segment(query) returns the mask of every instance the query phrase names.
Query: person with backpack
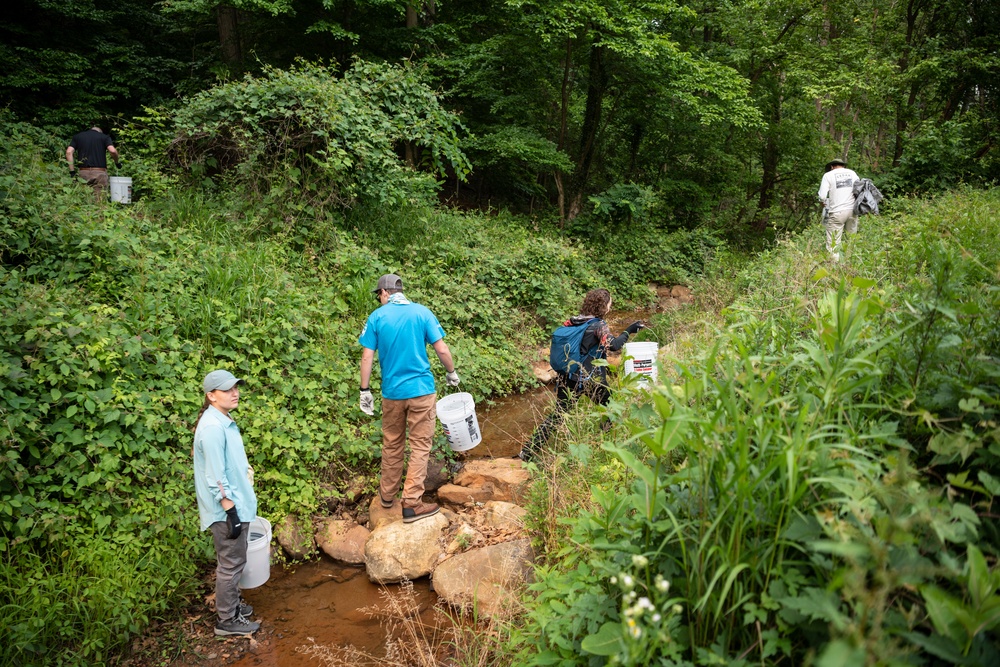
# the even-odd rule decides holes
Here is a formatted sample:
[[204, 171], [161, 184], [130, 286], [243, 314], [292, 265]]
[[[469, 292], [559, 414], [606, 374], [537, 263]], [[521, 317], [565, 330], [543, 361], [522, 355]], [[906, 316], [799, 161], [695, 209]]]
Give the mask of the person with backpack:
[[847, 162], [838, 158], [827, 163], [818, 193], [818, 198], [824, 205], [822, 220], [826, 238], [826, 248], [835, 263], [839, 261], [842, 249], [842, 238], [845, 233], [850, 235], [857, 232], [858, 218], [854, 210], [855, 204], [854, 184], [860, 180], [858, 174], [847, 167]]
[[601, 288], [587, 292], [580, 309], [581, 314], [573, 316], [553, 332], [550, 353], [550, 364], [557, 374], [556, 387], [557, 397], [555, 409], [535, 430], [529, 442], [524, 445], [516, 457], [527, 462], [548, 442], [554, 429], [562, 423], [566, 414], [583, 394], [599, 405], [606, 405], [610, 399], [610, 390], [606, 383], [606, 367], [593, 365], [597, 359], [605, 359], [609, 351], [615, 352], [621, 349], [630, 337], [646, 326], [642, 322], [636, 321], [617, 337], [612, 337], [609, 327], [604, 319], [611, 310], [612, 298], [609, 290]]

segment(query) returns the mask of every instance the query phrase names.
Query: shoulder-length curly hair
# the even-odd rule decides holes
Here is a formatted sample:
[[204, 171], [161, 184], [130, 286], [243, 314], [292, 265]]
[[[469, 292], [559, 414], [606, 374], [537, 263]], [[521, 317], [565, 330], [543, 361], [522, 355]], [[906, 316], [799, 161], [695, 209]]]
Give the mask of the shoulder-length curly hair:
[[589, 291], [586, 295], [581, 306], [580, 313], [584, 315], [589, 315], [602, 318], [606, 316], [610, 310], [611, 300], [611, 295], [608, 289], [601, 288]]

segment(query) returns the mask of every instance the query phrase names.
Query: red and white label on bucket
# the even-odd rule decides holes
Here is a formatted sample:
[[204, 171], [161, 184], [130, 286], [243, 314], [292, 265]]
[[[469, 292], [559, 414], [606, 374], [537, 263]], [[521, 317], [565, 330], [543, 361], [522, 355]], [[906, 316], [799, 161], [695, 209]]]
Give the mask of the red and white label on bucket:
[[653, 371], [653, 361], [650, 359], [635, 359], [633, 362], [633, 372], [641, 374], [651, 374]]

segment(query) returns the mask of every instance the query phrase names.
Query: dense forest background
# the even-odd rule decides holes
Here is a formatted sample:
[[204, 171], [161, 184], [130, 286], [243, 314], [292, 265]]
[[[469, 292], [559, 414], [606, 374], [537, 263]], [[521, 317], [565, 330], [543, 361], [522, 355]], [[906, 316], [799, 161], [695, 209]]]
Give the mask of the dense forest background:
[[[205, 0], [48, 2], [28, 0], [11, 7], [0, 25], [0, 97], [17, 119], [61, 129], [65, 136], [95, 122], [117, 129], [133, 122], [143, 108], [177, 109], [196, 91], [273, 67], [286, 69], [302, 59], [344, 71], [357, 61], [412, 64], [460, 118], [459, 145], [473, 166], [469, 175], [451, 170], [442, 195], [463, 206], [509, 206], [524, 212], [555, 210], [563, 224], [596, 210], [611, 219], [647, 214], [659, 226], [693, 226], [709, 218], [728, 224], [733, 235], [754, 239], [771, 227], [801, 226], [815, 211], [813, 192], [825, 161], [845, 157], [860, 174], [881, 174], [880, 187], [890, 193], [923, 192], [959, 182], [988, 182], [1000, 175], [997, 156], [1000, 8], [986, 0], [914, 0], [836, 5], [785, 0], [729, 3], [521, 0], [409, 4], [384, 0], [247, 0], [229, 4]], [[397, 147], [412, 165], [422, 160], [419, 144], [408, 141]], [[139, 130], [132, 140], [141, 144], [149, 139]]]
[[[24, 0], [6, 8], [0, 23], [0, 632], [0, 664], [130, 664], [130, 640], [198, 598], [198, 576], [213, 558], [211, 542], [197, 532], [190, 468], [191, 423], [200, 407], [199, 382], [208, 368], [223, 366], [249, 381], [239, 414], [264, 515], [273, 520], [343, 511], [355, 481], [375, 493], [379, 425], [357, 411], [357, 335], [372, 306], [373, 278], [390, 270], [405, 276], [408, 295], [431, 306], [445, 329], [466, 389], [480, 402], [535, 386], [528, 360], [589, 288], [611, 287], [617, 308], [651, 307], [657, 285], [691, 285], [695, 307], [654, 315], [644, 335], [662, 343], [662, 386], [644, 393], [613, 364], [614, 401], [601, 412], [584, 400], [535, 469], [527, 520], [538, 555], [535, 581], [515, 619], [485, 628], [469, 619], [470, 653], [449, 658], [461, 665], [996, 665], [1000, 606], [1000, 360], [1000, 240], [995, 183], [1000, 174], [1000, 4], [983, 0], [914, 0], [853, 3], [566, 0], [401, 3], [389, 0], [73, 0]], [[822, 248], [816, 193], [824, 164], [841, 157], [888, 195], [880, 217], [868, 217], [839, 265]], [[129, 207], [99, 201], [67, 172], [63, 154], [71, 135], [95, 123], [111, 133], [135, 190]]]

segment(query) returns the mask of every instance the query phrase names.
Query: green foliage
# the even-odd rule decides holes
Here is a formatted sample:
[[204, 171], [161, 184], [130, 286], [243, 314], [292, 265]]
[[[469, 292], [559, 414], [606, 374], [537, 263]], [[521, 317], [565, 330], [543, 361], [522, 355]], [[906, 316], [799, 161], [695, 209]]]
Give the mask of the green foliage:
[[541, 136], [534, 129], [507, 125], [488, 129], [463, 141], [463, 147], [478, 171], [489, 176], [490, 188], [509, 190], [511, 194], [543, 197], [546, 193], [538, 180], [538, 174], [571, 173], [573, 166], [568, 156], [549, 140]]
[[62, 3], [43, 0], [25, 0], [9, 13], [1, 29], [4, 38], [0, 40], [0, 95], [8, 108], [22, 120], [60, 129], [67, 144], [71, 135], [97, 123], [106, 123], [117, 114], [137, 109], [142, 104], [154, 104], [171, 94], [174, 79], [184, 75], [185, 40], [166, 38], [172, 26], [159, 14], [156, 1]]
[[116, 129], [115, 145], [122, 158], [121, 173], [127, 173], [132, 179], [132, 199], [135, 201], [147, 195], [160, 197], [165, 195], [180, 182], [175, 175], [167, 173], [166, 157], [173, 137], [173, 124], [171, 114], [163, 108], [143, 107], [142, 113], [127, 120], [119, 120]]
[[616, 224], [642, 223], [648, 219], [651, 211], [655, 208], [658, 202], [655, 192], [649, 188], [645, 188], [632, 183], [616, 184], [601, 194], [589, 197], [590, 202], [593, 206], [593, 215], [598, 221]]
[[470, 305], [484, 301], [539, 316], [546, 325], [564, 320], [586, 291], [603, 284], [601, 274], [593, 269], [594, 259], [587, 251], [553, 235], [542, 234], [509, 215], [490, 216], [478, 215], [459, 216], [447, 213], [383, 212], [368, 216], [361, 230], [370, 245], [376, 245], [386, 238], [393, 238], [393, 244], [384, 250], [391, 264], [424, 272], [430, 280], [415, 286], [419, 289], [449, 290], [448, 283], [455, 281], [456, 288], [471, 291], [470, 298], [456, 294], [454, 316], [446, 308], [441, 316], [485, 336], [496, 336], [497, 340], [510, 340], [512, 332], [524, 328], [524, 318], [499, 322], [493, 313]]
[[[540, 570], [528, 614], [535, 624], [523, 627], [518, 641], [527, 648], [528, 664], [812, 664], [906, 664], [914, 658], [984, 666], [996, 662], [998, 539], [992, 520], [1000, 472], [996, 340], [999, 247], [994, 234], [996, 194], [967, 191], [889, 218], [866, 219], [861, 237], [853, 239], [847, 267], [814, 270], [819, 238], [792, 241], [744, 270], [738, 282], [747, 291], [725, 314], [726, 329], [695, 362], [673, 368], [667, 384], [639, 402], [628, 389], [620, 390], [607, 412], [634, 435], [624, 444], [607, 437], [593, 464], [606, 469], [615, 458], [631, 473], [627, 485], [607, 476], [592, 483], [592, 507], [571, 520], [571, 545], [549, 554], [550, 565]], [[586, 601], [596, 588], [603, 605]]]
[[724, 243], [715, 232], [707, 228], [666, 232], [651, 225], [637, 224], [625, 227], [595, 244], [596, 268], [604, 275], [610, 276], [616, 294], [627, 299], [642, 302], [650, 298], [647, 284], [691, 284], [704, 275], [714, 255], [724, 247]]
[[[589, 253], [554, 236], [539, 238], [521, 221], [507, 216], [466, 216], [416, 207], [393, 210], [358, 207], [347, 216], [310, 219], [311, 228], [274, 231], [266, 221], [277, 209], [254, 211], [203, 189], [186, 190], [160, 171], [154, 152], [135, 154], [149, 170], [145, 197], [129, 207], [94, 202], [91, 189], [66, 178], [64, 167], [42, 161], [40, 147], [59, 143], [31, 126], [4, 124], [0, 171], [0, 475], [0, 613], [17, 632], [0, 646], [0, 662], [32, 662], [39, 645], [62, 652], [68, 665], [107, 660], [154, 617], [167, 613], [189, 589], [189, 574], [212, 557], [210, 541], [200, 533], [191, 482], [190, 453], [193, 423], [202, 400], [199, 383], [207, 370], [223, 366], [248, 381], [236, 418], [246, 440], [262, 514], [275, 522], [289, 513], [310, 516], [338, 497], [349, 478], [374, 476], [379, 449], [378, 423], [357, 410], [358, 333], [375, 304], [370, 291], [377, 275], [399, 269], [414, 300], [425, 303], [440, 317], [466, 389], [482, 400], [533, 385], [525, 354], [544, 334], [538, 323], [564, 318], [588, 287], [606, 283]], [[150, 112], [140, 121], [162, 141], [163, 113]], [[51, 606], [51, 590], [77, 591], [81, 585], [88, 591]], [[121, 588], [123, 604], [104, 604], [116, 586]], [[26, 586], [43, 579], [50, 583], [25, 596]]]
[[[231, 182], [241, 184], [256, 199], [267, 197], [276, 202], [291, 196], [304, 197], [311, 204], [314, 217], [330, 206], [347, 207], [358, 201], [385, 206], [428, 202], [436, 187], [433, 178], [452, 168], [462, 179], [469, 168], [459, 146], [460, 123], [455, 116], [442, 108], [435, 93], [422, 81], [419, 70], [412, 65], [390, 66], [358, 61], [338, 79], [332, 69], [304, 62], [286, 71], [267, 67], [261, 76], [223, 84], [192, 97], [175, 115], [177, 137], [173, 145], [175, 161], [199, 180], [221, 174]], [[419, 152], [421, 165], [430, 173], [417, 172], [402, 163], [396, 151], [405, 142]]]
[[191, 595], [197, 582], [196, 565], [189, 551], [152, 549], [141, 543], [117, 544], [106, 540], [112, 531], [102, 531], [100, 535], [61, 543], [38, 553], [26, 550], [0, 556], [0, 624], [4, 629], [4, 646], [0, 654], [6, 664], [90, 665], [107, 664], [123, 644], [123, 639], [141, 631], [152, 619], [169, 617], [173, 601], [178, 595]]

